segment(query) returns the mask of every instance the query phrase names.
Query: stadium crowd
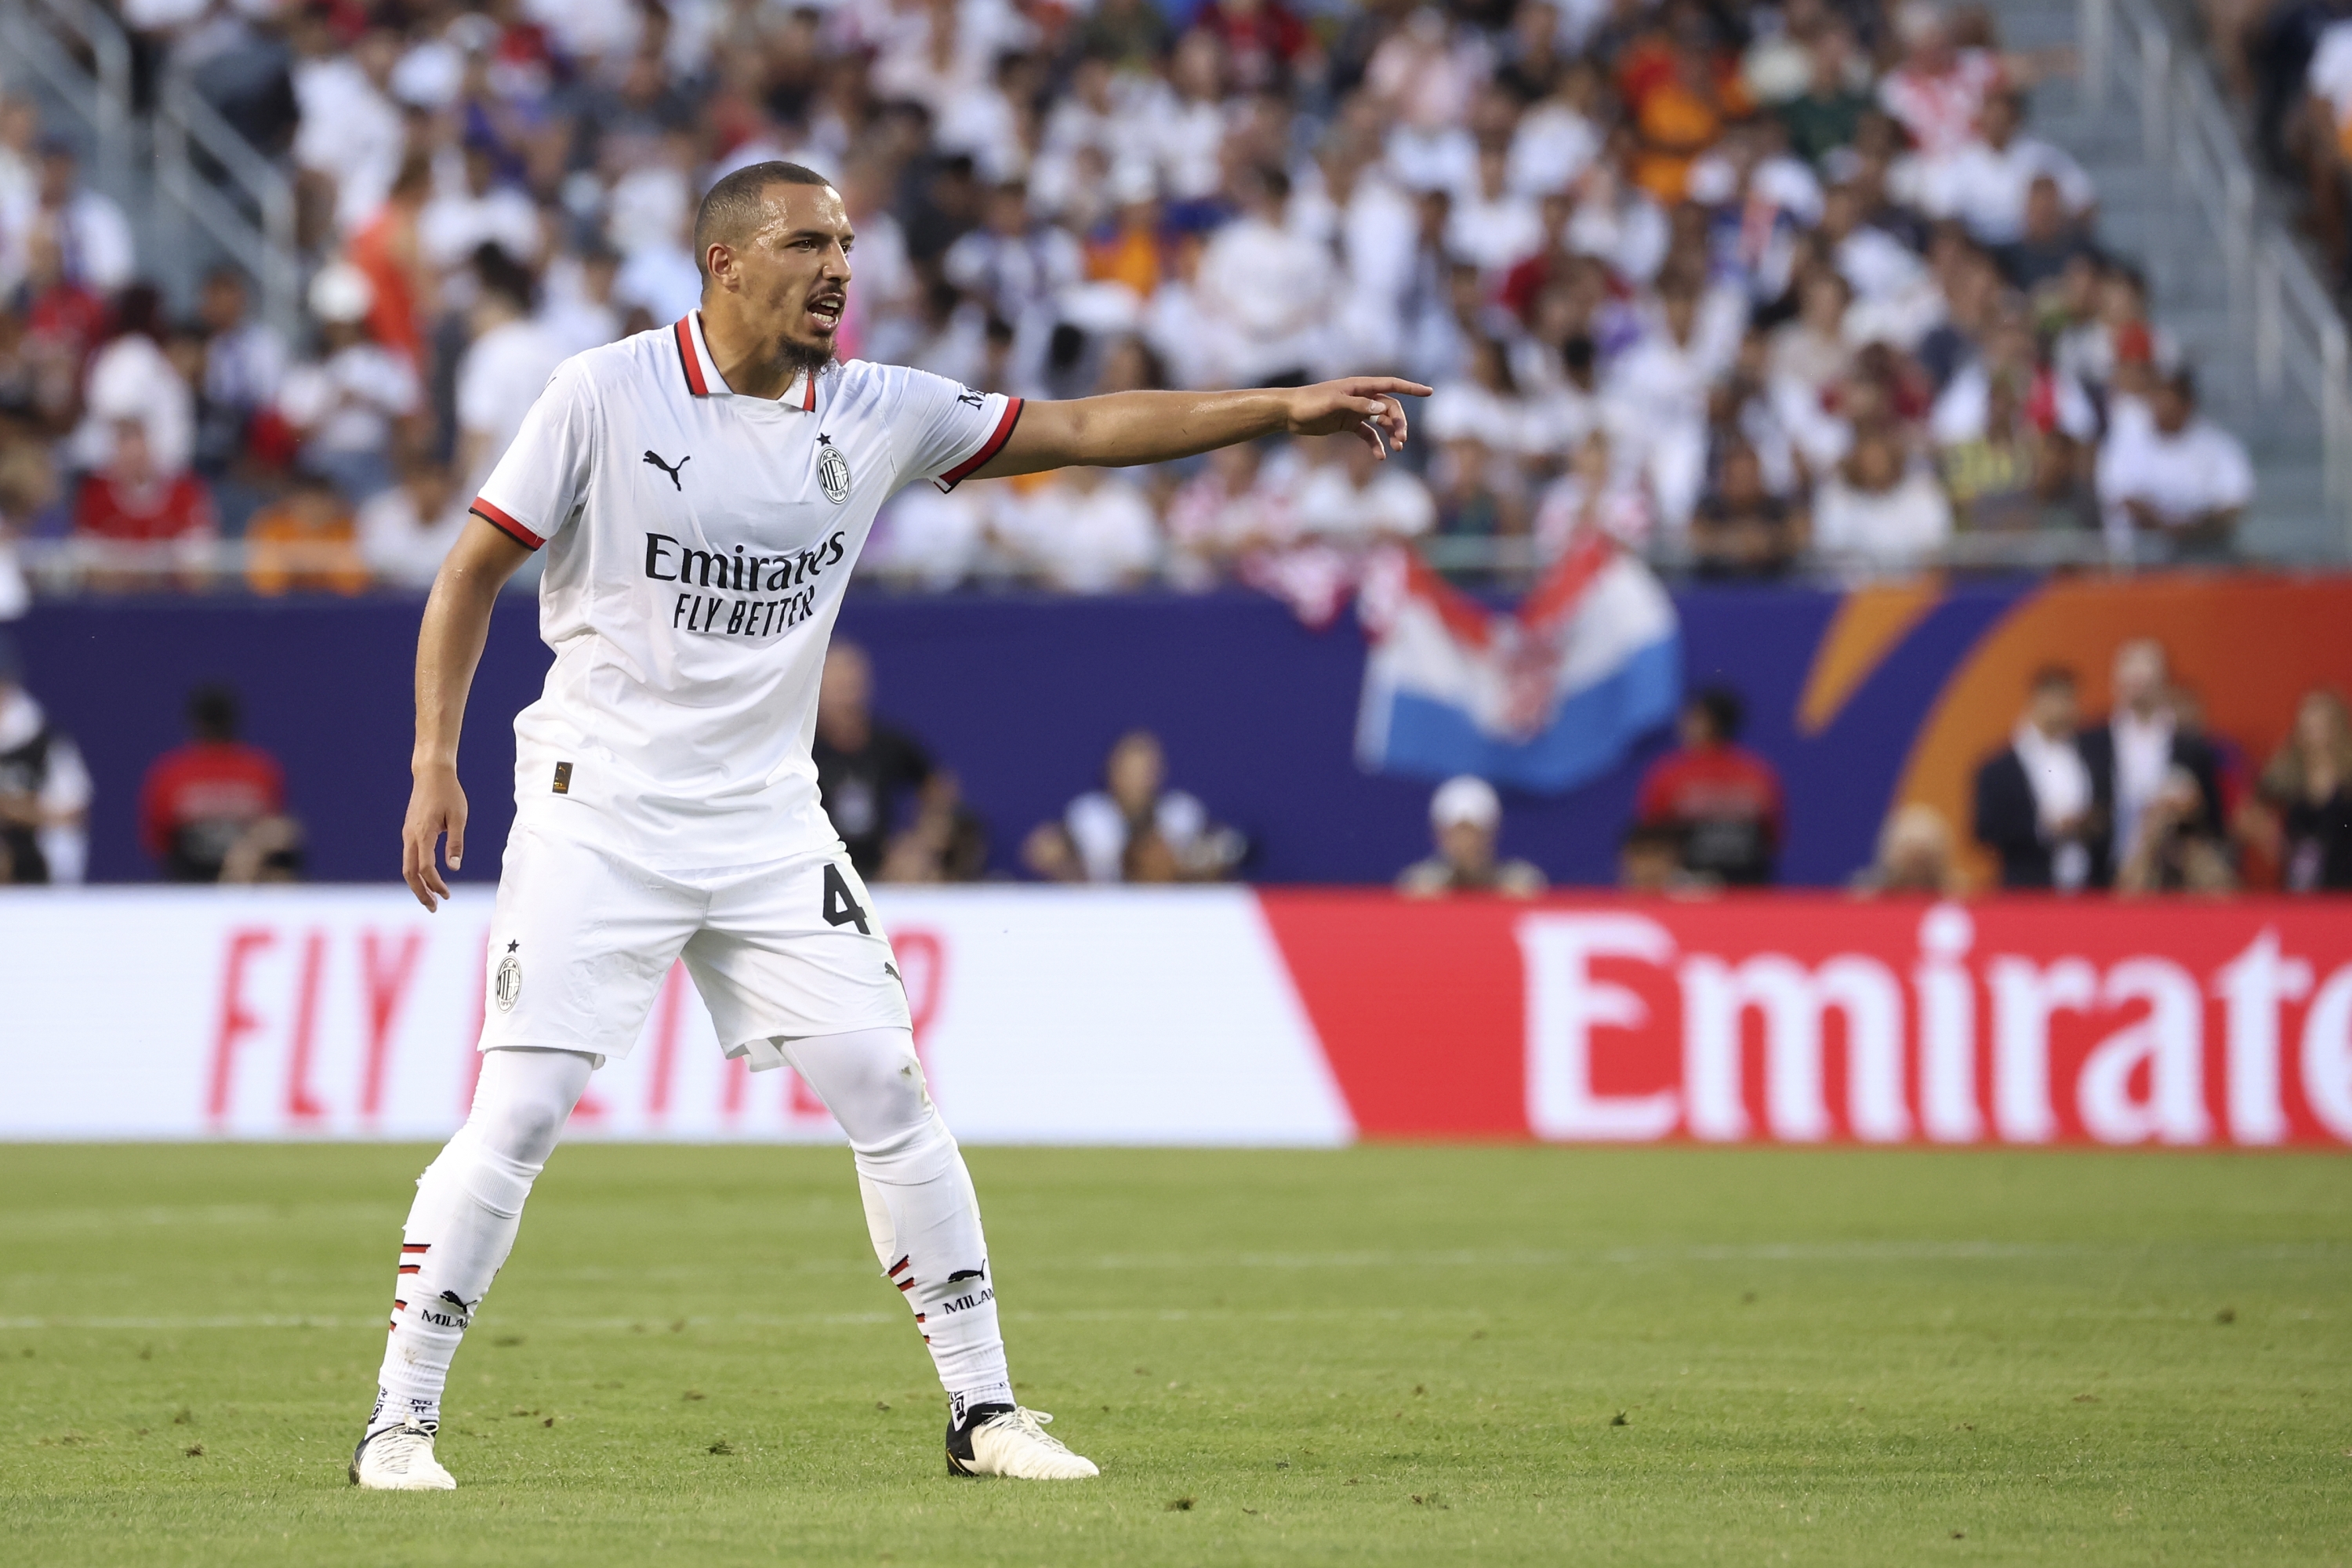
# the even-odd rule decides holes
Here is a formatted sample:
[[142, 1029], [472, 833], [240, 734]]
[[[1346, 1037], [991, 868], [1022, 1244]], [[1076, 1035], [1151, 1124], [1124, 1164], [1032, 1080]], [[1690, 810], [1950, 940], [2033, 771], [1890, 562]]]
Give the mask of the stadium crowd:
[[[217, 583], [225, 536], [252, 592], [348, 591], [428, 581], [478, 485], [560, 358], [691, 310], [699, 289], [688, 236], [699, 191], [731, 167], [786, 156], [833, 176], [859, 229], [844, 350], [1024, 395], [1281, 382], [1391, 369], [1435, 385], [1403, 464], [1376, 465], [1354, 442], [1281, 443], [1138, 475], [1086, 471], [904, 496], [884, 517], [866, 570], [913, 587], [1011, 581], [1076, 593], [1240, 581], [1278, 595], [1313, 623], [1338, 614], [1370, 549], [1401, 540], [1471, 575], [1531, 571], [1598, 530], [1679, 571], [1755, 578], [1813, 563], [1857, 574], [1939, 560], [1968, 536], [2075, 535], [2143, 559], [2225, 555], [2254, 482], [2243, 446], [2198, 415], [2195, 385], [2130, 264], [2096, 246], [2097, 195], [2077, 163], [2026, 124], [2024, 89], [2066, 60], [2004, 53], [1986, 15], [1910, 0], [1460, 0], [1449, 6], [1310, 0], [901, 0], [861, 5], [728, 0], [117, 1], [146, 82], [176, 68], [295, 174], [309, 278], [301, 331], [282, 339], [235, 271], [214, 271], [190, 300], [165, 297], [128, 220], [22, 99], [0, 110], [0, 530], [84, 539], [75, 581], [96, 589]], [[0, 616], [25, 596], [20, 574], [0, 564]]]

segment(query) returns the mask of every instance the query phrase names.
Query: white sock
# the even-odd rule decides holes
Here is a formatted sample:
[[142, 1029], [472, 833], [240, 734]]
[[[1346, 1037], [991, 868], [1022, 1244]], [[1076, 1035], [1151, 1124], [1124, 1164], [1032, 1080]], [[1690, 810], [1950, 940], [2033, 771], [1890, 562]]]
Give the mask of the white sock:
[[434, 1426], [454, 1354], [492, 1280], [510, 1252], [529, 1189], [547, 1160], [593, 1068], [589, 1057], [566, 1051], [497, 1049], [486, 1053], [469, 1119], [421, 1176], [406, 1225], [378, 1395], [367, 1432], [413, 1420]]
[[970, 1406], [1014, 1404], [976, 1195], [959, 1149], [928, 1095], [909, 1030], [875, 1029], [775, 1042], [849, 1134], [872, 1243], [886, 1275], [906, 1298], [921, 1329], [959, 1425]]

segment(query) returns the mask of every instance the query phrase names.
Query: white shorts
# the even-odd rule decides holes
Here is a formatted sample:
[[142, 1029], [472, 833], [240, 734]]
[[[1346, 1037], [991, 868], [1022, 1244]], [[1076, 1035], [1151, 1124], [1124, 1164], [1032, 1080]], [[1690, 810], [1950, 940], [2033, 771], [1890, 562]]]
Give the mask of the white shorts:
[[507, 1047], [561, 1048], [618, 1060], [634, 1049], [664, 978], [682, 957], [729, 1056], [750, 1056], [754, 1069], [782, 1065], [783, 1058], [767, 1041], [911, 1025], [896, 959], [862, 882], [845, 854], [814, 854], [754, 865], [689, 872], [649, 870], [605, 849], [518, 824], [508, 843], [492, 924], [480, 1050]]

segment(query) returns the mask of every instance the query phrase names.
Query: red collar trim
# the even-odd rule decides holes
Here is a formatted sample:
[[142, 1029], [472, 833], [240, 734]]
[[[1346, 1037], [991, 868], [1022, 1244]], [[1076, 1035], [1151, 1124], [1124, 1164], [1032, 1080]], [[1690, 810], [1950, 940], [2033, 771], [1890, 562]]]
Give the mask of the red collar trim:
[[674, 325], [674, 334], [683, 373], [691, 395], [699, 397], [709, 396], [709, 387], [702, 367], [690, 315], [679, 319]]

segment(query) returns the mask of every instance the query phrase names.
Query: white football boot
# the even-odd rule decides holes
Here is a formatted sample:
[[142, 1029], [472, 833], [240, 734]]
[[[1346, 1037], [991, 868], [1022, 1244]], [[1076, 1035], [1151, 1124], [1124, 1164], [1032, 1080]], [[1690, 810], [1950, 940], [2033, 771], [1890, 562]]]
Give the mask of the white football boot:
[[364, 1489], [404, 1490], [455, 1490], [456, 1479], [434, 1457], [434, 1444], [437, 1426], [411, 1420], [395, 1426], [385, 1427], [363, 1438], [354, 1452], [349, 1471], [351, 1482]]
[[1086, 1479], [1099, 1476], [1098, 1468], [1043, 1430], [1053, 1415], [1016, 1406], [979, 1406], [961, 1429], [950, 1425], [947, 1437], [948, 1464], [950, 1474], [1049, 1480]]

